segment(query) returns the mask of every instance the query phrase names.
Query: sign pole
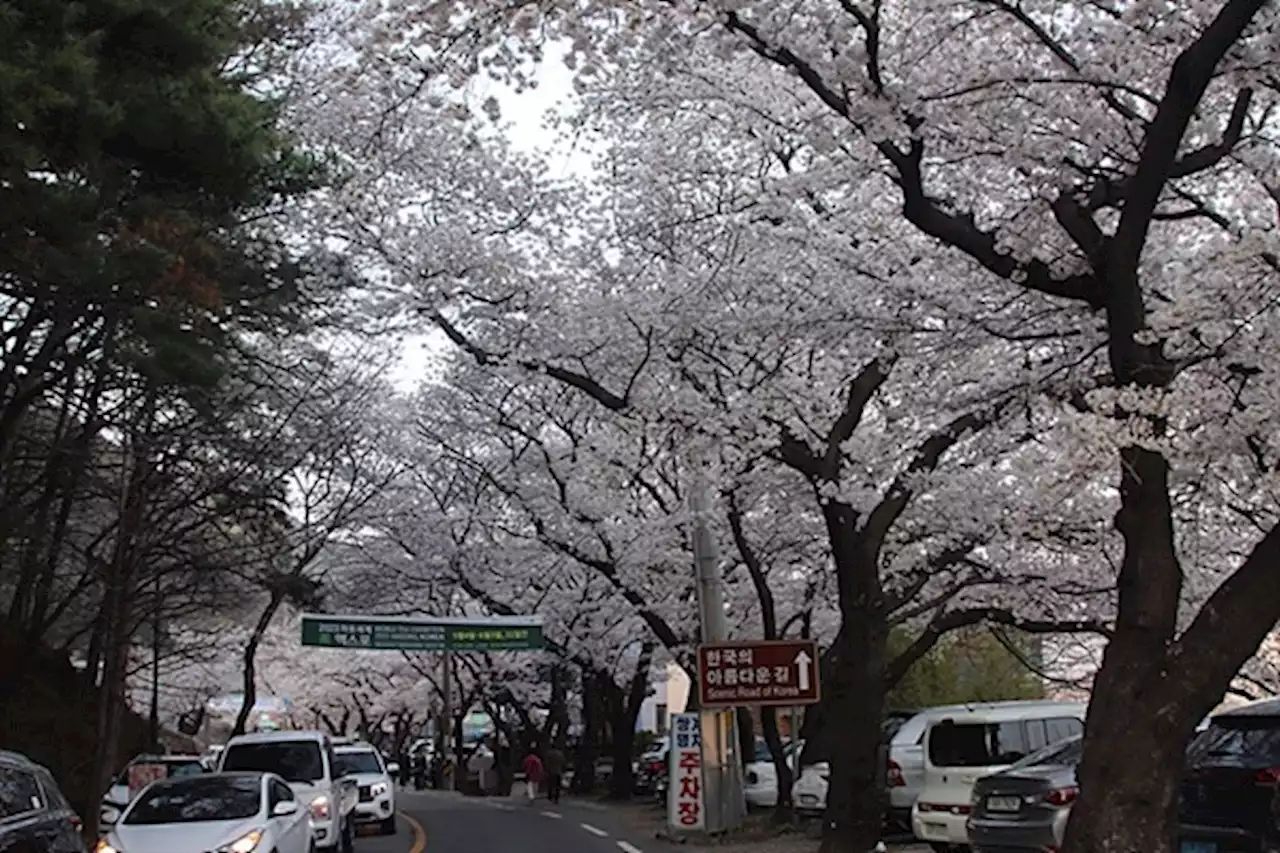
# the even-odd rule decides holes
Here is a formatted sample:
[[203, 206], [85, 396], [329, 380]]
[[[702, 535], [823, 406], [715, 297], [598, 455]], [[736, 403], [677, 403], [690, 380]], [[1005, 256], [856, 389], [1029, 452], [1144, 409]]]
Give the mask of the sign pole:
[[[446, 649], [442, 654], [442, 674], [441, 681], [442, 703], [442, 717], [441, 730], [442, 734], [441, 755], [443, 766], [448, 769], [452, 750], [452, 721], [453, 717], [452, 702], [452, 652]], [[448, 776], [448, 790], [456, 790], [457, 771], [456, 767]]]

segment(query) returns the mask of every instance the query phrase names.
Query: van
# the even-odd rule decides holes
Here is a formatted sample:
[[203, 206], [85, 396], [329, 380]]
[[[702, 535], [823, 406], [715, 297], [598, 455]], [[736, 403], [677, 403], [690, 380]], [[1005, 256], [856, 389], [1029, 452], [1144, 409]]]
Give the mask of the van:
[[1002, 771], [1024, 757], [1048, 745], [1082, 734], [1087, 706], [1080, 703], [1045, 701], [1018, 701], [969, 705], [964, 711], [931, 721], [925, 736], [924, 761], [924, 784], [912, 808], [911, 821], [913, 834], [939, 852], [969, 845], [966, 823], [970, 813], [972, 790], [977, 779]]

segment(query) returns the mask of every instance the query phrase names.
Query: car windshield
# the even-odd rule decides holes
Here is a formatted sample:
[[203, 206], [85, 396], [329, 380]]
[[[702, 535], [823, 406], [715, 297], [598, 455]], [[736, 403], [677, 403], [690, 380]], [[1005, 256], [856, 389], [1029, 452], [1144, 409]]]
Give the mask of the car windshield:
[[337, 756], [340, 768], [345, 773], [365, 773], [378, 774], [384, 772], [376, 754], [371, 749], [354, 752], [339, 752]]
[[1194, 745], [1195, 761], [1238, 764], [1245, 766], [1268, 767], [1280, 764], [1280, 719], [1255, 718], [1216, 720]]
[[319, 742], [306, 740], [302, 741], [278, 741], [235, 744], [226, 750], [221, 769], [225, 771], [259, 771], [276, 773], [289, 782], [309, 783], [326, 778]]
[[207, 775], [157, 783], [147, 790], [130, 808], [123, 821], [125, 825], [147, 825], [203, 822], [244, 819], [258, 814], [261, 808], [261, 783], [258, 778]]
[[1028, 754], [1025, 734], [1021, 721], [957, 723], [945, 720], [930, 727], [928, 738], [928, 753], [931, 764], [938, 767], [986, 767], [1012, 764]]
[[1029, 755], [1013, 764], [1011, 768], [1015, 770], [1027, 767], [1048, 766], [1075, 767], [1079, 765], [1082, 753], [1083, 741], [1079, 736], [1045, 747]]

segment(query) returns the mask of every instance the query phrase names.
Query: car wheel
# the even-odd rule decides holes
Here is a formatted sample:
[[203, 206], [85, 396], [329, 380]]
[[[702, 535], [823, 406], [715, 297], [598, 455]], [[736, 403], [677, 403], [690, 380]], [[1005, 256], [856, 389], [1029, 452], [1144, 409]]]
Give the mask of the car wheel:
[[393, 835], [397, 833], [397, 827], [394, 815], [382, 821], [380, 827], [380, 833], [383, 835]]

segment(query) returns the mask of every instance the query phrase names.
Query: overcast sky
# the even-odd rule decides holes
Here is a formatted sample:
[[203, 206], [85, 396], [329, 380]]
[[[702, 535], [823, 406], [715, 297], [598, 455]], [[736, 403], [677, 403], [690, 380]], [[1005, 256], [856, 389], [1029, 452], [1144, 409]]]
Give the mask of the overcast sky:
[[[538, 87], [519, 94], [504, 86], [493, 84], [481, 87], [475, 92], [477, 104], [491, 93], [501, 104], [501, 123], [508, 126], [506, 132], [511, 145], [520, 150], [545, 156], [555, 174], [564, 175], [582, 166], [582, 158], [572, 158], [569, 151], [557, 150], [555, 135], [544, 128], [544, 117], [548, 111], [573, 97], [572, 73], [564, 64], [562, 54], [549, 49], [537, 76]], [[392, 372], [393, 381], [403, 391], [412, 391], [427, 372], [434, 353], [450, 345], [440, 332], [435, 332], [407, 338], [400, 363]]]

